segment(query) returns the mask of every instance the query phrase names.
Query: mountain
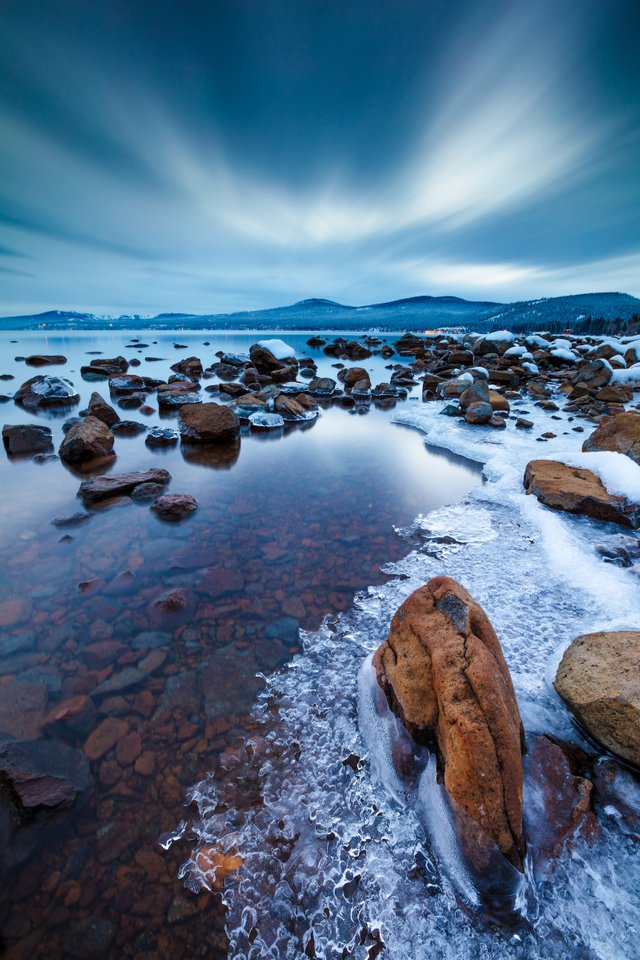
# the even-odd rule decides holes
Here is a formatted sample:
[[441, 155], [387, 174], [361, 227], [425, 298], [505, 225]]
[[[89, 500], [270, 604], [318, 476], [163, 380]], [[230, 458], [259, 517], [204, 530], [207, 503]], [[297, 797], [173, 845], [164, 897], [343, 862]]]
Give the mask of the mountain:
[[57, 310], [33, 315], [0, 318], [0, 330], [35, 329], [44, 326], [48, 329], [119, 329], [123, 330], [160, 329], [195, 329], [332, 330], [423, 331], [453, 326], [481, 332], [506, 327], [516, 332], [536, 330], [560, 331], [568, 328], [576, 330], [583, 326], [591, 332], [608, 331], [617, 320], [622, 330], [634, 316], [640, 316], [640, 299], [621, 293], [588, 293], [503, 304], [490, 301], [471, 301], [453, 296], [434, 297], [426, 295], [361, 306], [351, 306], [320, 298], [307, 299], [282, 307], [222, 314], [162, 313], [152, 317], [133, 315], [106, 318], [87, 313]]

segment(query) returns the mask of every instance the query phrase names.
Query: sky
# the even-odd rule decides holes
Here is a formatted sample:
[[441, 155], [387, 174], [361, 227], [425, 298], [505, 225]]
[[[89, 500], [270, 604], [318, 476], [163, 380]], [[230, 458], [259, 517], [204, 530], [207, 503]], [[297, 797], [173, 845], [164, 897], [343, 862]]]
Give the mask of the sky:
[[241, 0], [2, 0], [0, 39], [0, 315], [60, 308], [103, 313], [224, 312], [281, 305], [314, 296], [360, 305], [424, 293], [500, 301], [596, 291], [621, 291], [640, 296], [640, 6], [633, 0]]

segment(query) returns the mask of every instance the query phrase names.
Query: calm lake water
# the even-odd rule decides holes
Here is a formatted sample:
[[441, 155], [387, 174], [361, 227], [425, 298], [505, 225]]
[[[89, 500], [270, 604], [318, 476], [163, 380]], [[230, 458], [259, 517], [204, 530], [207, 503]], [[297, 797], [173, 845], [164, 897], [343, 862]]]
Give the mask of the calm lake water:
[[[184, 852], [177, 843], [166, 853], [157, 841], [180, 820], [187, 788], [217, 766], [219, 754], [250, 728], [248, 714], [264, 675], [284, 664], [298, 650], [298, 629], [316, 629], [323, 618], [349, 608], [356, 590], [385, 581], [380, 565], [407, 554], [407, 545], [394, 531], [435, 507], [458, 500], [480, 481], [479, 467], [425, 447], [419, 433], [392, 424], [392, 410], [329, 407], [314, 421], [276, 438], [244, 434], [236, 454], [220, 458], [215, 451], [187, 459], [180, 448], [149, 450], [142, 435], [116, 437], [114, 473], [164, 466], [171, 474], [170, 491], [193, 494], [200, 504], [197, 513], [179, 525], [164, 525], [144, 504], [97, 510], [83, 525], [59, 530], [50, 521], [78, 512], [80, 475], [55, 459], [44, 463], [0, 457], [0, 611], [4, 611], [0, 649], [0, 733], [25, 742], [45, 740], [52, 752], [60, 742], [88, 754], [93, 788], [84, 788], [73, 810], [22, 828], [7, 844], [0, 924], [8, 957], [168, 957], [225, 956], [223, 917], [215, 896], [185, 892], [176, 874]], [[8, 400], [0, 408], [2, 423], [39, 422], [51, 425], [57, 450], [64, 421], [85, 407], [94, 389], [109, 401], [108, 382], [85, 383], [79, 369], [96, 355], [138, 357], [142, 365], [129, 371], [166, 380], [174, 362], [194, 354], [210, 365], [217, 350], [244, 352], [266, 333], [145, 333], [3, 333], [0, 342], [0, 373], [16, 377], [0, 385], [8, 396], [37, 372], [70, 378], [82, 398], [76, 407], [30, 413]], [[305, 345], [309, 334], [285, 336], [298, 355], [315, 357], [320, 375], [337, 377], [333, 359]], [[14, 358], [35, 353], [64, 354], [67, 364], [37, 370]], [[388, 362], [406, 362], [397, 356], [386, 362], [377, 356], [357, 363], [370, 371], [373, 384], [389, 379]], [[174, 418], [123, 409], [121, 417], [168, 427]], [[74, 698], [65, 722], [56, 719], [58, 706]], [[0, 814], [0, 840], [11, 830]], [[149, 346], [130, 345], [134, 336]], [[419, 394], [403, 403], [420, 403]]]

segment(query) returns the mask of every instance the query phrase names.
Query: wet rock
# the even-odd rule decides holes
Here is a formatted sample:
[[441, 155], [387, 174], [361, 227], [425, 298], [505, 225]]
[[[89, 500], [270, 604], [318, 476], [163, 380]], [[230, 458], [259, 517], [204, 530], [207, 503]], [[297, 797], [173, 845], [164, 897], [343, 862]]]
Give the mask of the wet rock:
[[138, 668], [129, 666], [113, 674], [95, 688], [91, 696], [102, 697], [120, 693], [130, 689], [138, 685], [145, 677], [145, 673]]
[[32, 355], [26, 357], [25, 360], [26, 365], [37, 367], [52, 365], [61, 365], [67, 363], [67, 358], [62, 355]]
[[588, 469], [571, 467], [559, 461], [533, 460], [527, 465], [524, 478], [524, 486], [528, 494], [534, 494], [538, 500], [551, 508], [577, 514], [584, 514], [598, 520], [612, 522], [635, 528], [640, 525], [640, 505], [629, 501], [624, 497], [609, 493], [598, 476]]
[[176, 445], [179, 441], [180, 437], [178, 432], [171, 428], [154, 427], [150, 430], [145, 439], [145, 444], [151, 448], [162, 448]]
[[147, 392], [147, 382], [145, 378], [134, 374], [117, 374], [109, 377], [109, 388], [111, 393], [120, 397], [130, 394], [136, 393], [142, 396]]
[[67, 463], [79, 463], [107, 456], [112, 453], [114, 442], [113, 434], [105, 423], [93, 416], [87, 416], [84, 420], [72, 426], [64, 437], [59, 449], [59, 457]]
[[312, 395], [319, 396], [330, 396], [335, 392], [336, 386], [336, 381], [328, 377], [315, 377], [308, 383], [308, 390]]
[[631, 567], [640, 560], [640, 539], [634, 536], [619, 534], [615, 534], [595, 545], [595, 551], [607, 561], [622, 567]]
[[36, 408], [42, 406], [64, 406], [78, 403], [80, 398], [71, 382], [65, 379], [48, 375], [44, 376], [40, 375], [25, 381], [14, 396], [14, 401], [27, 408]]
[[178, 373], [181, 373], [190, 378], [197, 379], [201, 378], [203, 374], [203, 369], [202, 364], [199, 358], [193, 356], [180, 361], [172, 365], [171, 369]]
[[314, 419], [317, 415], [317, 409], [308, 409], [292, 397], [283, 394], [276, 397], [274, 401], [274, 410], [278, 414], [286, 421], [293, 422]]
[[84, 960], [89, 958], [105, 956], [111, 947], [116, 934], [116, 925], [106, 918], [98, 916], [88, 916], [72, 924], [64, 936], [64, 949], [67, 956]]
[[493, 411], [490, 403], [486, 402], [474, 402], [468, 406], [464, 414], [465, 421], [470, 424], [482, 425], [489, 424], [493, 416]]
[[234, 411], [222, 405], [211, 402], [181, 408], [178, 422], [181, 438], [191, 444], [223, 444], [235, 441], [238, 437], [240, 432], [240, 421]]
[[113, 407], [103, 399], [99, 393], [93, 392], [91, 395], [88, 407], [88, 414], [103, 422], [107, 427], [111, 427], [116, 423], [120, 421], [120, 417]]
[[205, 569], [196, 586], [197, 590], [214, 599], [238, 593], [244, 589], [245, 579], [241, 571], [235, 568], [221, 567], [212, 567]]
[[494, 844], [514, 867], [522, 871], [524, 844], [522, 821], [523, 770], [522, 765], [523, 732], [513, 686], [498, 640], [484, 611], [459, 584], [447, 577], [435, 577], [405, 600], [392, 620], [388, 639], [377, 650], [373, 662], [377, 678], [390, 706], [414, 738], [436, 752], [443, 774], [444, 785], [451, 801], [463, 850], [478, 870], [489, 861]]
[[[267, 347], [260, 344], [253, 344], [250, 348], [250, 361], [259, 373], [271, 376], [284, 368], [292, 368], [297, 372], [298, 365], [293, 355], [283, 360], [278, 359], [274, 355]], [[289, 373], [286, 378], [289, 379]]]
[[638, 773], [624, 767], [617, 761], [607, 757], [601, 757], [596, 763], [594, 769], [594, 783], [597, 807], [605, 814], [614, 818], [622, 832], [636, 840], [640, 840], [640, 780]]
[[157, 499], [163, 495], [165, 491], [165, 486], [159, 483], [150, 482], [141, 484], [134, 489], [131, 495], [131, 499], [135, 502], [140, 503], [149, 503]]
[[196, 511], [198, 507], [196, 499], [190, 495], [178, 493], [170, 493], [162, 496], [155, 500], [150, 509], [159, 517], [163, 520], [167, 521], [176, 522], [186, 518]]
[[516, 421], [515, 426], [519, 429], [531, 429], [534, 425], [533, 421], [531, 421], [525, 418], [519, 417]]
[[86, 737], [94, 726], [96, 712], [95, 707], [89, 696], [81, 694], [58, 703], [49, 712], [44, 719], [42, 727], [43, 731], [50, 735], [63, 737], [68, 736], [74, 739], [78, 737]]
[[351, 389], [357, 384], [364, 384], [360, 389], [371, 389], [371, 383], [369, 375], [366, 369], [359, 367], [344, 368], [339, 372], [338, 377], [345, 385], [346, 389]]
[[163, 469], [154, 469], [118, 475], [111, 475], [92, 478], [83, 482], [80, 486], [78, 494], [87, 505], [92, 505], [104, 500], [132, 494], [137, 486], [147, 483], [157, 483], [165, 486], [171, 479], [169, 472]]
[[110, 375], [118, 374], [127, 372], [129, 364], [126, 358], [122, 356], [118, 356], [114, 358], [101, 358], [90, 361], [90, 368], [100, 371]]
[[35, 740], [40, 734], [40, 729], [45, 717], [49, 693], [46, 684], [26, 681], [14, 680], [2, 684], [0, 700], [0, 734], [8, 735], [18, 740]]
[[46, 452], [53, 449], [51, 428], [35, 424], [20, 424], [18, 425], [4, 425], [2, 431], [2, 437], [5, 448], [8, 454], [15, 455], [32, 454], [38, 452]]
[[121, 420], [111, 426], [111, 432], [117, 436], [136, 436], [147, 431], [147, 426], [137, 421], [129, 420]]
[[576, 638], [564, 653], [554, 681], [554, 687], [569, 709], [588, 733], [606, 749], [636, 766], [640, 766], [640, 637], [640, 631], [590, 633]]
[[32, 811], [38, 808], [59, 808], [72, 806], [78, 795], [90, 789], [93, 783], [86, 757], [78, 750], [56, 740], [41, 740], [25, 743], [3, 740], [0, 744], [0, 781], [10, 784], [14, 796], [18, 799], [23, 811]]
[[584, 441], [582, 449], [588, 452], [609, 451], [621, 453], [628, 456], [635, 462], [640, 464], [640, 413], [628, 411], [602, 420], [596, 430]]
[[530, 840], [529, 846], [537, 868], [550, 867], [572, 841], [578, 831], [589, 838], [596, 834], [597, 827], [591, 807], [591, 797], [593, 785], [591, 781], [579, 775], [575, 762], [567, 750], [547, 736], [538, 735], [529, 746], [525, 758], [525, 807], [527, 834]]

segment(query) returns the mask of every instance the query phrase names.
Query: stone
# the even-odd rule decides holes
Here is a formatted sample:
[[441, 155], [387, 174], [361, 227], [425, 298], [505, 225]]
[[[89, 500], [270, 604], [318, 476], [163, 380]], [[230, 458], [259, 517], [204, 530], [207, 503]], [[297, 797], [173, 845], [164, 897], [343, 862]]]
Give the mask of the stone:
[[173, 522], [179, 521], [189, 516], [197, 510], [198, 504], [195, 498], [188, 494], [174, 493], [170, 493], [162, 496], [155, 500], [150, 509], [159, 517], [163, 520]]
[[525, 418], [519, 417], [516, 421], [515, 426], [519, 429], [531, 429], [534, 425], [533, 421], [529, 420]]
[[90, 760], [95, 761], [102, 757], [117, 744], [119, 740], [129, 732], [129, 723], [117, 717], [107, 717], [98, 725], [85, 742], [83, 749], [84, 753]]
[[493, 390], [489, 390], [489, 401], [494, 411], [503, 411], [508, 413], [510, 410], [510, 405], [507, 399], [501, 394]]
[[120, 417], [113, 407], [103, 399], [99, 393], [93, 392], [91, 395], [88, 407], [88, 414], [102, 421], [107, 427], [111, 427], [116, 423], [120, 421]]
[[360, 389], [370, 389], [371, 385], [370, 376], [366, 369], [359, 367], [352, 367], [341, 370], [337, 377], [344, 383], [347, 389], [352, 389], [358, 383], [363, 383], [366, 385]]
[[36, 367], [51, 365], [61, 365], [67, 363], [67, 358], [62, 355], [32, 355], [26, 357], [25, 360], [26, 365]]
[[47, 452], [53, 449], [51, 428], [35, 424], [20, 424], [18, 425], [4, 425], [2, 431], [2, 437], [5, 448], [8, 454], [13, 455], [33, 454], [39, 452]]
[[121, 420], [111, 426], [111, 431], [116, 436], [136, 436], [147, 431], [147, 426], [137, 421], [129, 420]]
[[640, 630], [587, 633], [575, 639], [565, 651], [554, 680], [554, 688], [586, 732], [607, 750], [636, 766], [640, 765]]
[[203, 369], [202, 364], [199, 358], [193, 356], [177, 362], [171, 366], [171, 369], [178, 373], [181, 373], [190, 378], [199, 379], [203, 374]]
[[434, 578], [406, 598], [392, 620], [388, 639], [376, 651], [373, 662], [378, 682], [392, 711], [397, 715], [414, 739], [435, 751], [452, 806], [463, 851], [478, 869], [487, 865], [495, 848], [518, 870], [523, 870], [524, 842], [522, 819], [523, 768], [522, 763], [523, 731], [512, 682], [497, 637], [484, 611], [458, 582], [443, 576]]
[[66, 956], [83, 959], [104, 956], [109, 950], [116, 934], [116, 925], [105, 917], [95, 916], [88, 916], [72, 924], [66, 931], [64, 935], [64, 950]]
[[610, 494], [598, 476], [588, 469], [572, 467], [559, 461], [543, 460], [535, 460], [529, 462], [526, 468], [523, 482], [527, 493], [535, 495], [539, 501], [553, 509], [565, 511], [576, 514], [584, 514], [598, 520], [617, 523], [626, 526], [635, 528], [640, 525], [640, 504], [632, 503], [622, 496]]
[[321, 396], [329, 396], [334, 393], [337, 385], [334, 379], [327, 377], [313, 377], [308, 384], [308, 390], [312, 395]]
[[154, 427], [150, 430], [145, 439], [145, 444], [151, 448], [159, 448], [173, 446], [179, 442], [179, 433], [175, 430], [171, 428]]
[[471, 406], [482, 403], [492, 406], [490, 398], [490, 391], [487, 382], [483, 378], [474, 382], [464, 389], [459, 400], [461, 409], [466, 413], [467, 409]]
[[636, 463], [640, 465], [640, 413], [630, 411], [621, 413], [616, 416], [603, 418], [595, 431], [584, 441], [582, 449], [586, 452], [610, 451], [625, 454]]
[[126, 373], [130, 365], [124, 356], [118, 356], [114, 358], [101, 358], [90, 361], [90, 367], [95, 370], [102, 371], [110, 375], [115, 374]]
[[131, 494], [131, 499], [137, 503], [148, 503], [152, 502], [160, 497], [164, 494], [165, 488], [163, 484], [151, 482], [141, 484], [134, 489]]
[[101, 420], [93, 416], [87, 416], [85, 419], [73, 425], [65, 435], [59, 449], [59, 457], [67, 463], [79, 463], [110, 455], [114, 445], [114, 437], [108, 426]]
[[15, 401], [26, 408], [36, 408], [42, 406], [62, 406], [75, 404], [79, 402], [80, 398], [71, 382], [65, 379], [49, 375], [45, 376], [40, 375], [30, 379], [23, 384], [14, 396]]
[[148, 470], [124, 474], [95, 477], [85, 481], [80, 486], [78, 493], [86, 505], [92, 505], [104, 500], [131, 494], [139, 485], [147, 483], [156, 483], [165, 486], [171, 479], [169, 472], [160, 468], [153, 468]]
[[493, 412], [490, 402], [474, 402], [468, 406], [464, 415], [465, 421], [470, 424], [481, 425], [488, 424], [492, 420]]
[[220, 444], [233, 442], [239, 437], [240, 429], [240, 420], [234, 411], [222, 405], [211, 402], [182, 407], [179, 414], [178, 425], [182, 440], [194, 444]]
[[14, 794], [19, 800], [24, 811], [33, 811], [39, 808], [59, 808], [72, 806], [78, 795], [90, 789], [93, 783], [87, 759], [80, 751], [59, 741], [50, 739], [24, 743], [5, 741], [0, 742], [0, 780], [9, 783]]
[[46, 684], [17, 680], [13, 680], [3, 683], [0, 687], [0, 733], [10, 736], [18, 740], [35, 740], [40, 734], [40, 729], [45, 718], [49, 693]]

